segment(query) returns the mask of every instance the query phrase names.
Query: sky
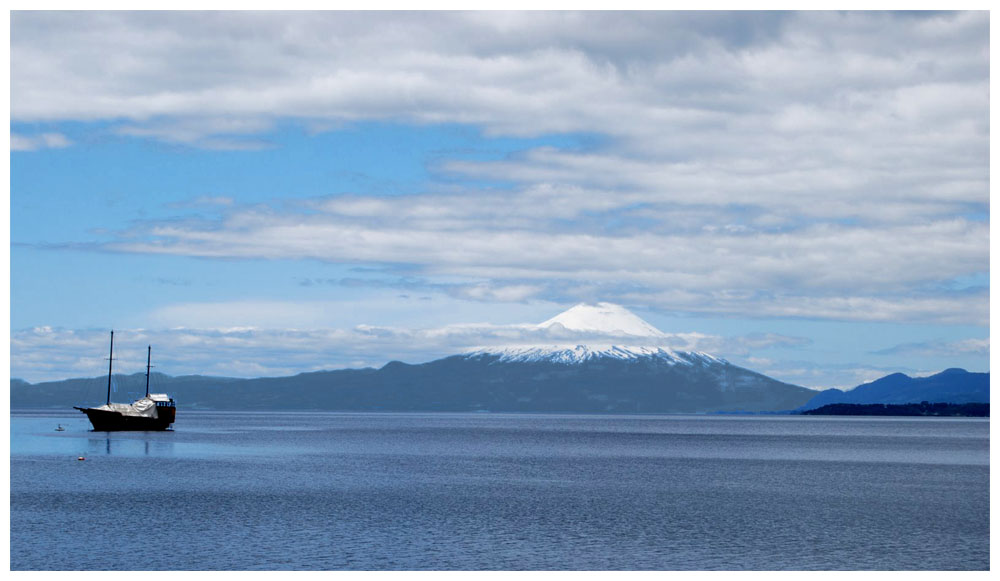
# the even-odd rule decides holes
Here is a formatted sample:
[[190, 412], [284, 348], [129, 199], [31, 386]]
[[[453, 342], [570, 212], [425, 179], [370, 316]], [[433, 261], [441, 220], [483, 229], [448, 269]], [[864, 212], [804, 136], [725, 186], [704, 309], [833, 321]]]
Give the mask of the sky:
[[18, 12], [10, 16], [10, 376], [34, 382], [105, 374], [108, 331], [114, 328], [119, 371], [142, 372], [149, 343], [157, 370], [171, 375], [276, 376], [319, 370], [422, 362], [480, 347], [536, 340], [523, 330], [580, 303], [610, 302], [624, 306], [668, 335], [671, 348], [707, 352], [783, 381], [814, 388], [850, 387], [896, 371], [922, 376], [951, 367], [989, 371], [989, 15], [985, 12]]

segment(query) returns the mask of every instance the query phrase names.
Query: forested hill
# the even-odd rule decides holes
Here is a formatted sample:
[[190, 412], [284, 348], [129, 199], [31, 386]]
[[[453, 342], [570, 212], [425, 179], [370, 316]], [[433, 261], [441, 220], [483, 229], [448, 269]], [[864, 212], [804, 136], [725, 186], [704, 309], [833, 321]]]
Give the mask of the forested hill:
[[932, 403], [924, 401], [920, 403], [895, 405], [887, 404], [829, 404], [819, 408], [800, 412], [807, 415], [840, 415], [863, 416], [910, 416], [989, 417], [989, 403], [966, 403], [962, 404], [940, 403]]

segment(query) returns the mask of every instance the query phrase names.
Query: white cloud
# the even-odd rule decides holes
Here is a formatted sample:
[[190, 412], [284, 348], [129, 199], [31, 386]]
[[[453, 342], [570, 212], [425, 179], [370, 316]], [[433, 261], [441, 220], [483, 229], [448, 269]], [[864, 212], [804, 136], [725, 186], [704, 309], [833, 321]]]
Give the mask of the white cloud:
[[937, 356], [982, 355], [989, 356], [990, 340], [986, 338], [971, 338], [954, 341], [948, 341], [940, 340], [900, 344], [893, 347], [877, 351], [874, 354], [898, 356], [900, 355]]
[[266, 141], [252, 137], [265, 132], [274, 127], [268, 119], [258, 117], [244, 118], [220, 117], [199, 118], [195, 117], [186, 117], [179, 120], [149, 122], [142, 124], [127, 124], [120, 126], [115, 130], [119, 135], [139, 137], [149, 137], [172, 143], [195, 146], [205, 149], [228, 150], [255, 150], [271, 147]]
[[904, 366], [876, 365], [857, 363], [822, 364], [806, 361], [783, 361], [764, 358], [749, 357], [745, 361], [732, 360], [736, 363], [778, 380], [816, 390], [835, 389], [848, 390], [897, 372], [906, 374], [912, 377], [923, 377], [939, 373], [944, 369], [913, 368]]
[[[980, 13], [940, 14], [919, 18], [881, 13], [494, 13], [173, 13], [100, 12], [79, 14], [22, 12], [12, 14], [12, 120], [17, 121], [72, 119], [129, 119], [131, 130], [153, 118], [160, 134], [175, 140], [178, 133], [164, 130], [163, 119], [177, 119], [186, 141], [192, 142], [190, 118], [292, 118], [339, 121], [383, 119], [477, 124], [494, 134], [537, 135], [554, 132], [593, 132], [624, 139], [624, 146], [643, 151], [648, 139], [675, 144], [673, 151], [725, 152], [753, 140], [766, 147], [780, 142], [761, 140], [761, 131], [809, 103], [820, 107], [807, 123], [778, 124], [783, 132], [820, 137], [814, 122], [834, 113], [819, 129], [836, 128], [839, 136], [870, 132], [873, 121], [904, 128], [903, 141], [922, 123], [941, 113], [986, 124], [985, 84], [988, 72], [988, 15]], [[206, 136], [232, 131], [209, 123], [202, 128]], [[928, 99], [919, 97], [937, 86], [949, 88]]]
[[[14, 12], [11, 19], [11, 122], [104, 121], [119, 135], [215, 149], [266, 148], [268, 134], [289, 121], [314, 130], [369, 120], [423, 124], [454, 123], [474, 126], [488, 136], [594, 135], [588, 147], [539, 147], [487, 162], [443, 156], [433, 169], [438, 177], [492, 179], [515, 184], [511, 190], [466, 191], [385, 198], [378, 192], [306, 200], [304, 208], [229, 205], [219, 220], [149, 222], [112, 237], [105, 250], [219, 258], [310, 259], [345, 264], [406, 265], [456, 296], [481, 301], [517, 301], [590, 296], [669, 311], [850, 320], [987, 324], [988, 291], [948, 292], [948, 281], [989, 271], [989, 13], [913, 14], [870, 12], [720, 13], [477, 13], [272, 13]], [[309, 315], [280, 305], [264, 323]], [[38, 142], [12, 135], [12, 149]], [[205, 309], [205, 321], [226, 314]]]
[[[926, 286], [988, 270], [989, 224], [957, 218], [912, 224], [888, 223], [877, 228], [829, 223], [775, 230], [744, 224], [714, 230], [705, 223], [712, 214], [681, 216], [704, 226], [691, 232], [678, 229], [671, 211], [644, 212], [640, 229], [591, 228], [587, 221], [609, 201], [588, 201], [586, 191], [571, 189], [561, 193], [529, 191], [470, 197], [461, 195], [415, 196], [392, 200], [354, 196], [316, 200], [308, 214], [264, 207], [234, 208], [217, 221], [171, 221], [140, 227], [106, 246], [117, 251], [222, 258], [311, 259], [337, 263], [407, 264], [425, 276], [482, 281], [451, 286], [452, 295], [475, 300], [516, 301], [543, 297], [555, 290], [596, 284], [620, 296], [628, 286], [628, 302], [670, 310], [858, 320], [966, 322], [983, 325], [989, 316], [984, 292], [919, 291]], [[611, 218], [629, 220], [627, 210]]]
[[235, 201], [232, 197], [224, 196], [200, 196], [193, 199], [169, 204], [168, 207], [173, 208], [201, 208], [224, 207], [232, 206]]
[[508, 302], [521, 301], [531, 298], [541, 293], [544, 287], [538, 285], [514, 284], [497, 286], [485, 283], [468, 285], [458, 285], [452, 294], [457, 297], [471, 300]]
[[10, 135], [10, 147], [12, 151], [33, 151], [53, 148], [58, 149], [70, 146], [72, 143], [65, 135], [58, 133], [45, 133], [33, 136], [29, 136], [12, 133]]

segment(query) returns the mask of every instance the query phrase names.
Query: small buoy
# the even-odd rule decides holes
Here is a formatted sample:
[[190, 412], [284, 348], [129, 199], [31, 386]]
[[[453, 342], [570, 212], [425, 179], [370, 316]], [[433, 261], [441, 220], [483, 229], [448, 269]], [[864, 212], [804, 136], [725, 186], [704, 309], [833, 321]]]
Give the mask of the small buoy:
[[85, 459], [85, 457], [84, 456], [80, 456], [76, 459], [79, 461], [84, 461]]

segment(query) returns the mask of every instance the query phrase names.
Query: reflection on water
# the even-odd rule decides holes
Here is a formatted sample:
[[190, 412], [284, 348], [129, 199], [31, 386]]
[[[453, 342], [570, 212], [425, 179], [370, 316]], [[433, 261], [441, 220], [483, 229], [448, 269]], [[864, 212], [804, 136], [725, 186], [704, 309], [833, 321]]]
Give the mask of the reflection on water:
[[85, 416], [75, 416], [28, 414], [12, 416], [11, 427], [11, 455], [70, 455], [75, 457], [84, 456], [172, 456], [177, 453], [171, 432], [94, 432]]
[[[161, 440], [151, 440], [146, 438], [136, 439], [132, 438], [126, 439], [116, 439], [109, 436], [102, 437], [91, 437], [87, 439], [87, 450], [89, 455], [144, 456], [173, 456], [175, 452], [174, 442]], [[100, 432], [104, 434], [110, 434], [107, 432]]]

